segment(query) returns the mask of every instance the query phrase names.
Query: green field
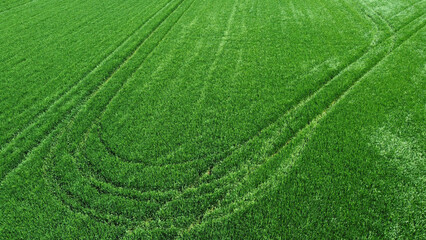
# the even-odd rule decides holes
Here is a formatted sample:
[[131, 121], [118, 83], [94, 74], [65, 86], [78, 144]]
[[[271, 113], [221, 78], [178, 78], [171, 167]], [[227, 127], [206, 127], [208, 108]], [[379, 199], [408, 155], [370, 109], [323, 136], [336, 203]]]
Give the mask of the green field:
[[0, 239], [426, 239], [426, 0], [174, 0], [2, 0], [0, 6]]

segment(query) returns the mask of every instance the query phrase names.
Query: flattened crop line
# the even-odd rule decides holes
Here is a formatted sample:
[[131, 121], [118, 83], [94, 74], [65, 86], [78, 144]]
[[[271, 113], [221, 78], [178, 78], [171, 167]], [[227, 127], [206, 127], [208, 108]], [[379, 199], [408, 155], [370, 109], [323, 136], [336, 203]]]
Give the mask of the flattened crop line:
[[[127, 77], [123, 84], [110, 100], [108, 102], [104, 109], [103, 109], [99, 118], [101, 118], [104, 114], [111, 102], [118, 96], [122, 89], [126, 86], [129, 81], [129, 79], [133, 77], [135, 72], [136, 72], [141, 69], [142, 66], [145, 61], [150, 57], [153, 52], [160, 44], [168, 34], [171, 30], [177, 23], [185, 13], [192, 5], [192, 3], [196, 0], [193, 0], [193, 1], [189, 7], [184, 11], [176, 21], [166, 32], [163, 36], [160, 41], [158, 41], [143, 60], [137, 69], [136, 68], [129, 77]], [[176, 10], [176, 9], [180, 7], [185, 0], [181, 0], [179, 4], [173, 8], [173, 9], [170, 14], [161, 21], [150, 34], [141, 44], [139, 47], [149, 38], [154, 34], [164, 21], [170, 17]], [[136, 52], [139, 48], [135, 51]]]
[[[334, 100], [332, 102], [326, 110], [325, 110], [320, 114], [315, 117], [314, 120], [309, 123], [303, 127], [297, 132], [296, 132], [295, 136], [297, 135], [305, 129], [314, 124], [315, 124], [326, 115], [324, 114], [327, 113], [348, 94], [356, 83], [355, 83]], [[380, 63], [383, 59], [379, 61], [374, 65], [370, 67], [372, 68], [367, 70], [363, 75], [358, 78], [358, 82], [366, 75], [376, 66]], [[136, 229], [132, 229], [127, 231], [125, 236], [131, 234]], [[295, 138], [293, 137], [288, 141], [287, 141], [285, 145], [287, 145]], [[277, 154], [275, 153], [270, 157], [273, 157]], [[138, 227], [140, 229], [142, 225]], [[387, 55], [383, 57], [384, 59]], [[254, 191], [259, 188], [256, 188]], [[264, 188], [260, 188], [260, 190], [262, 189]], [[284, 145], [282, 148], [285, 147]]]
[[[161, 22], [161, 23], [156, 26], [152, 31], [150, 35], [145, 38], [142, 42], [139, 47], [134, 53], [136, 53], [138, 49], [142, 46], [145, 41], [153, 35], [164, 21], [183, 3], [183, 0], [179, 3], [179, 5], [174, 8], [171, 13], [164, 18]], [[182, 14], [179, 18], [174, 24], [174, 25], [169, 28], [167, 32], [163, 35], [162, 39], [155, 45], [153, 49], [150, 50], [150, 53], [148, 53], [147, 57], [144, 58], [141, 64], [142, 65], [143, 63], [150, 55], [165, 37], [170, 31], [184, 13], [182, 13]], [[110, 77], [105, 83], [100, 86], [98, 90], [92, 94], [88, 100], [89, 101], [90, 100], [106, 85], [107, 81], [111, 79]], [[101, 113], [101, 114], [106, 110], [108, 105], [113, 99], [111, 98], [108, 103], [104, 108]], [[119, 90], [118, 89], [114, 95], [115, 96], [117, 95], [119, 91], [124, 86], [121, 86]], [[125, 83], [129, 79], [132, 75], [126, 78]], [[132, 71], [135, 72], [141, 68], [136, 69]], [[87, 131], [89, 131], [91, 127], [89, 127]], [[94, 124], [97, 122], [95, 121], [92, 123]], [[98, 116], [99, 120], [100, 116]]]
[[361, 5], [362, 5], [369, 10], [375, 14], [381, 21], [384, 25], [386, 25], [390, 32], [391, 31], [393, 34], [395, 31], [395, 29], [394, 28], [388, 20], [386, 19], [379, 13], [373, 8], [371, 7], [366, 3], [365, 4], [365, 0], [360, 0]]
[[[312, 121], [308, 121], [308, 123], [304, 126], [298, 130], [280, 147], [273, 153], [268, 158], [272, 158], [279, 152], [284, 148], [290, 144], [300, 132], [303, 132], [307, 128], [313, 124], [315, 124], [326, 115], [329, 111], [331, 109], [345, 97], [361, 80], [387, 57], [391, 53], [386, 53], [381, 59], [368, 67], [367, 69], [363, 70], [363, 73], [358, 77], [355, 80], [346, 90], [337, 96], [323, 112], [317, 115]], [[411, 33], [409, 37], [404, 37], [402, 42], [399, 43], [398, 47], [410, 37], [424, 27], [424, 22], [419, 29], [418, 27], [415, 32]], [[232, 189], [235, 189], [243, 184], [243, 181], [238, 181], [240, 182], [234, 183], [235, 187]], [[189, 226], [192, 227], [197, 224], [198, 220]], [[249, 177], [249, 174], [245, 174], [244, 181]], [[222, 199], [217, 205], [220, 205]]]
[[[412, 21], [418, 18], [418, 16], [414, 16], [405, 14], [403, 15], [404, 19], [410, 19]], [[419, 15], [423, 15], [424, 14], [424, 10], [424, 8], [425, 10], [426, 4], [423, 4], [422, 8], [418, 8], [423, 10], [423, 11], [418, 11], [416, 7], [412, 12], [419, 12]], [[398, 21], [397, 26], [398, 24], [397, 29], [398, 31], [399, 29], [404, 28], [404, 24], [403, 23], [400, 27]], [[392, 19], [397, 16], [392, 16], [394, 17], [390, 19]], [[425, 3], [425, 1], [420, 2], [423, 3]], [[405, 11], [406, 10], [402, 11], [399, 14]], [[415, 5], [414, 3], [413, 7]]]
[[[303, 129], [303, 128], [302, 127], [302, 129]], [[296, 134], [297, 134], [297, 133], [296, 132]], [[288, 140], [288, 142], [289, 142], [289, 141]], [[287, 144], [288, 144], [288, 143], [287, 142]], [[274, 154], [273, 153], [273, 155], [274, 155]], [[176, 199], [176, 198], [175, 197], [175, 199]]]
[[[210, 79], [216, 67], [218, 59], [226, 43], [237, 7], [239, 1], [235, 1], [231, 14], [227, 22], [227, 26], [218, 48], [215, 55], [215, 59], [208, 72], [207, 81]], [[123, 157], [114, 151], [109, 146], [102, 137], [101, 130], [99, 130], [99, 138], [102, 144], [103, 144], [110, 155], [120, 158], [124, 161], [139, 164], [140, 161], [131, 160]], [[280, 117], [293, 110], [292, 108], [287, 111], [281, 115], [277, 117], [275, 121], [272, 122], [268, 125], [260, 130], [254, 135], [246, 140], [237, 147], [234, 151], [238, 150], [239, 148], [243, 146], [248, 142], [261, 134], [263, 130], [268, 128], [276, 122]], [[351, 64], [355, 62], [361, 58], [369, 52], [365, 51], [366, 52], [362, 53], [344, 68], [338, 71], [338, 73], [328, 81], [331, 81], [346, 69], [351, 66]], [[326, 83], [310, 96], [305, 101], [303, 100], [293, 106], [295, 108], [307, 101], [326, 85], [327, 85], [327, 81]], [[199, 105], [204, 97], [206, 85], [205, 81], [202, 89], [200, 98], [197, 102]], [[371, 17], [365, 14], [375, 25], [379, 25]], [[382, 20], [383, 24], [387, 24], [385, 19], [378, 17]], [[378, 14], [370, 8], [366, 6], [364, 6], [374, 13]], [[232, 150], [225, 158], [232, 154]], [[370, 45], [376, 40], [373, 38]], [[223, 153], [228, 150], [221, 152]], [[188, 163], [187, 161], [183, 164]], [[177, 164], [182, 164], [180, 163], [174, 163]], [[169, 163], [165, 165], [170, 165]]]
[[[424, 28], [426, 24], [423, 23], [407, 36], [403, 37], [401, 42], [398, 43], [392, 51], [392, 52], [387, 54], [379, 61], [375, 64], [364, 74], [351, 86], [344, 92], [335, 100], [320, 114], [310, 123], [305, 126], [304, 128], [297, 132], [295, 136], [284, 145], [281, 149], [287, 146], [296, 136], [296, 135], [303, 134], [304, 131], [306, 131], [306, 134], [312, 133], [312, 131], [316, 128], [320, 121], [330, 113], [336, 106], [338, 104], [360, 83], [363, 79], [381, 63], [395, 50], [397, 49], [404, 43], [419, 32], [420, 30]], [[271, 156], [271, 158], [275, 156], [280, 150]], [[257, 188], [252, 191], [258, 191], [258, 188]], [[264, 184], [267, 184], [271, 181], [268, 181]], [[280, 172], [275, 173], [280, 175]], [[253, 194], [249, 193], [247, 194]]]
[[311, 121], [302, 128], [296, 132], [294, 136], [293, 136], [280, 148], [271, 155], [273, 158], [280, 150], [291, 142], [297, 134], [310, 125], [318, 122], [328, 114], [332, 108], [348, 95], [353, 89], [357, 85], [371, 72], [391, 54], [409, 39], [417, 33], [422, 29], [423, 29], [426, 24], [424, 20], [415, 30], [404, 37], [403, 36], [401, 41], [392, 49], [382, 57], [379, 60], [362, 71], [363, 73], [357, 78], [355, 80], [348, 88], [334, 99], [331, 103], [322, 113], [318, 115]]
[[[99, 122], [99, 120], [105, 112], [108, 106], [112, 101], [115, 96], [117, 96], [119, 91], [114, 95], [114, 96], [109, 102], [105, 108], [104, 109], [101, 115], [98, 120]], [[195, 1], [196, 0], [192, 1], [190, 5], [182, 14], [178, 19], [175, 24], [176, 24], [185, 13], [185, 12], [189, 10], [194, 3]], [[162, 39], [156, 46], [158, 46], [163, 39], [164, 39], [167, 34], [171, 29], [171, 27]], [[115, 187], [118, 187], [114, 184], [116, 183], [106, 182], [104, 183], [110, 184]], [[126, 79], [130, 79], [133, 76], [130, 76], [130, 77]], [[100, 181], [99, 178], [96, 180]], [[96, 124], [96, 122], [92, 123], [95, 124]], [[123, 89], [123, 87], [119, 89]], [[152, 52], [151, 50], [150, 55]], [[127, 80], [126, 81], [127, 84]], [[222, 47], [223, 49], [223, 46]]]
[[[147, 56], [143, 59], [139, 67], [135, 70], [133, 72], [130, 76], [127, 77], [125, 81], [119, 89], [108, 102], [102, 110], [100, 114], [97, 118], [98, 119], [94, 120], [92, 126], [87, 129], [87, 131], [91, 131], [89, 130], [94, 127], [100, 120], [105, 113], [108, 107], [117, 95], [118, 96], [120, 91], [122, 90], [132, 77], [134, 73], [138, 71], [142, 66], [146, 59], [148, 59], [156, 48], [165, 38], [171, 30], [179, 21], [183, 16], [191, 7], [195, 2], [197, 0], [193, 0], [190, 5], [186, 8], [178, 18], [174, 24], [168, 29], [159, 42], [155, 45], [153, 49], [151, 49]], [[121, 186], [117, 186], [117, 184], [113, 182], [107, 181], [104, 182], [113, 185], [111, 186], [118, 187], [123, 187]]]
[[[36, 121], [39, 116], [44, 112], [48, 110], [51, 106], [60, 100], [67, 92], [72, 90], [70, 88], [75, 87], [72, 85], [62, 89], [58, 90], [52, 94], [51, 99], [46, 98], [42, 99], [19, 113], [12, 118], [8, 119], [8, 123], [21, 121], [23, 122], [22, 126], [17, 126], [7, 130], [12, 130], [3, 137], [5, 137], [4, 142], [0, 146], [0, 151], [15, 137], [22, 131], [29, 126], [32, 122]], [[96, 21], [104, 17], [102, 13], [95, 15], [93, 14], [84, 21], [68, 29], [63, 34], [63, 36], [71, 36], [79, 33], [85, 30], [90, 27], [87, 23], [89, 22]], [[54, 77], [51, 78], [43, 84], [50, 84], [56, 82], [57, 86], [57, 80], [64, 77], [63, 73], [67, 70], [64, 68]], [[29, 54], [37, 52], [40, 54], [31, 57], [36, 57], [41, 55], [41, 49], [45, 48], [51, 41], [47, 41], [37, 47], [35, 51], [29, 52]], [[81, 79], [74, 83], [75, 86], [81, 81], [83, 81], [86, 76], [89, 75], [90, 71], [87, 71], [81, 74]], [[43, 93], [44, 88], [40, 88], [36, 91], [32, 92], [32, 95], [47, 95]], [[54, 37], [49, 37], [43, 40], [50, 40], [54, 39]], [[69, 7], [65, 10], [69, 10], [73, 7], [68, 6]], [[19, 62], [18, 64], [13, 66], [14, 67], [19, 66]], [[22, 106], [22, 102], [21, 104], [16, 106], [18, 107]], [[95, 65], [95, 66], [99, 65], [102, 61]], [[100, 42], [101, 45], [105, 42]], [[76, 65], [74, 63], [73, 67]], [[117, 7], [121, 7], [120, 5]], [[15, 56], [14, 54], [11, 56]], [[134, 20], [135, 18], [131, 19]]]
[[[223, 51], [227, 41], [229, 37], [230, 31], [234, 18], [236, 11], [237, 6], [240, 1], [236, 0], [230, 15], [227, 22], [226, 28], [220, 41], [217, 49], [214, 56], [215, 56], [214, 60], [210, 67], [205, 81], [204, 82], [200, 97], [197, 102], [197, 105], [201, 104], [202, 101], [205, 96], [206, 85], [206, 81], [210, 80], [216, 68], [217, 68], [218, 60]], [[102, 144], [110, 155], [114, 156], [124, 161], [134, 163], [139, 165], [142, 161], [132, 159], [128, 159], [115, 152], [105, 141], [102, 137], [102, 124], [98, 124], [100, 125], [98, 132], [99, 139]], [[179, 163], [175, 163], [174, 165], [181, 164]], [[169, 164], [165, 164], [164, 166]]]
[[[98, 189], [99, 192], [108, 193], [112, 195], [119, 196], [125, 196], [132, 199], [139, 199], [149, 192], [142, 192], [138, 189], [119, 185], [114, 185], [106, 182], [105, 178], [101, 178], [97, 175], [92, 174], [97, 171], [92, 165], [90, 161], [86, 161], [80, 165], [88, 165], [86, 166], [79, 166], [78, 169], [90, 183], [91, 186]], [[81, 147], [83, 153], [81, 153], [82, 157], [89, 158], [86, 148], [89, 135], [90, 131], [86, 132], [84, 140], [80, 143]], [[197, 45], [195, 50], [188, 59], [185, 60], [184, 66], [187, 67], [190, 62], [195, 59], [195, 57], [199, 55], [199, 51], [203, 45], [201, 43]], [[178, 192], [175, 190], [171, 190], [167, 192], [160, 192], [163, 194], [173, 195]], [[180, 67], [179, 73], [182, 73], [184, 67]], [[101, 125], [97, 129], [92, 131], [99, 132]], [[90, 129], [97, 127], [94, 123]], [[113, 152], [109, 154], [114, 155]], [[125, 192], [122, 192], [123, 188]], [[202, 40], [198, 42], [203, 42]]]
[[[167, 15], [160, 23], [156, 25], [149, 35], [149, 36], [140, 41], [139, 44], [136, 49], [133, 50], [130, 55], [128, 55], [124, 61], [118, 66], [100, 86], [98, 86], [98, 89], [91, 93], [91, 95], [84, 101], [83, 101], [79, 104], [78, 104], [69, 110], [68, 110], [66, 114], [70, 114], [70, 112], [76, 112], [75, 110], [79, 109], [86, 104], [88, 100], [89, 100], [105, 86], [116, 72], [133, 57], [143, 44], [158, 28], [164, 20], [170, 16], [171, 15]], [[51, 130], [47, 133], [43, 139], [39, 140], [37, 144], [30, 149], [28, 150], [17, 149], [19, 150], [24, 153], [24, 154], [32, 151], [32, 149], [36, 148], [39, 144], [53, 132], [58, 125], [57, 123], [56, 126], [52, 126], [54, 130]], [[15, 167], [16, 167], [20, 165], [20, 163], [16, 163], [14, 167], [10, 169], [5, 172], [0, 172], [0, 184], [4, 179]], [[34, 122], [31, 126], [26, 129], [28, 129], [36, 124], [38, 122]], [[4, 148], [0, 153], [2, 153], [6, 151], [8, 149]], [[158, 12], [154, 14], [150, 20], [155, 16], [156, 16]], [[183, 0], [178, 4], [180, 5], [183, 1]], [[165, 6], [168, 6], [172, 1]], [[8, 148], [11, 144], [9, 142]], [[10, 165], [12, 163], [5, 163]], [[17, 139], [15, 136], [14, 140]], [[175, 7], [173, 11], [176, 9]], [[16, 152], [14, 151], [12, 150], [12, 152]]]
[[[140, 67], [134, 70], [133, 73], [137, 71], [141, 66], [145, 60], [149, 57], [156, 48], [163, 40], [168, 34], [170, 31], [176, 24], [181, 18], [188, 9], [192, 6], [195, 1], [196, 0], [194, 0], [188, 8], [183, 11], [183, 12], [178, 18], [175, 23], [171, 26], [169, 28], [166, 32], [162, 37], [160, 41], [151, 49], [147, 56], [143, 59], [141, 64]], [[148, 37], [144, 39], [144, 42], [156, 32], [156, 31], [160, 26], [169, 16], [173, 14], [178, 7], [185, 1], [183, 0], [171, 11], [171, 13], [164, 18], [161, 22], [161, 23], [156, 26]], [[103, 111], [105, 111], [106, 110], [108, 105], [112, 100], [118, 93], [122, 88], [124, 86], [121, 86], [115, 93], [113, 97], [109, 100], [108, 104], [105, 107]], [[97, 91], [93, 93], [89, 100], [93, 98], [96, 94], [98, 92], [105, 86], [106, 82], [97, 90]], [[126, 78], [125, 83], [123, 83], [123, 85], [128, 82], [128, 80], [133, 74], [132, 75]], [[143, 45], [144, 44], [142, 43], [139, 47]], [[136, 50], [134, 53], [138, 52]], [[63, 131], [64, 135], [65, 131]]]
[[[234, 152], [238, 150], [242, 147], [244, 146], [253, 139], [259, 136], [264, 130], [269, 128], [277, 122], [280, 118], [288, 113], [293, 111], [298, 108], [304, 105], [309, 101], [322, 89], [326, 86], [343, 72], [347, 69], [354, 63], [360, 59], [368, 53], [368, 50], [363, 50], [365, 51], [362, 51], [356, 56], [354, 60], [344, 66], [339, 70], [338, 69], [337, 73], [332, 73], [328, 81], [327, 81], [318, 89], [310, 95], [304, 98], [289, 109], [280, 115], [273, 121], [269, 124], [261, 129], [255, 134], [241, 143], [237, 145], [237, 147], [232, 151], [223, 158], [225, 158], [229, 157]], [[114, 156], [118, 156], [112, 150], [111, 152]], [[375, 41], [373, 39], [371, 42]], [[373, 23], [378, 24], [374, 22], [373, 20]]]
[[[81, 196], [77, 195], [70, 190], [63, 187], [63, 183], [60, 183], [58, 177], [54, 174], [47, 174], [47, 169], [44, 173], [44, 178], [50, 188], [50, 193], [64, 206], [70, 209], [74, 213], [87, 215], [97, 221], [117, 226], [121, 225], [130, 226], [135, 225], [139, 222], [143, 220], [146, 216], [138, 216], [139, 218], [143, 218], [138, 220], [135, 216], [129, 215], [131, 213], [113, 213], [109, 211], [101, 210], [98, 208], [102, 206], [93, 207], [86, 201], [81, 198]], [[130, 199], [124, 196], [116, 196], [122, 201]], [[100, 196], [104, 193], [99, 192]], [[53, 159], [49, 159], [49, 161], [53, 161]], [[134, 201], [131, 198], [130, 201]], [[144, 201], [138, 201], [142, 203]]]
[[426, 0], [420, 0], [416, 2], [411, 4], [408, 6], [402, 9], [398, 12], [396, 14], [392, 14], [394, 15], [390, 17], [390, 20], [392, 20], [402, 13], [403, 12], [404, 12], [410, 8], [411, 8], [417, 5], [418, 4], [420, 4], [424, 2]]
[[[236, 151], [249, 142], [254, 138], [259, 136], [265, 130], [269, 128], [273, 125], [282, 117], [290, 112], [294, 111], [299, 108], [301, 107], [314, 98], [321, 90], [327, 86], [334, 80], [338, 77], [346, 70], [363, 57], [367, 55], [370, 52], [367, 50], [368, 51], [364, 51], [351, 62], [344, 67], [342, 68], [327, 81], [318, 89], [310, 95], [306, 97], [299, 102], [291, 108], [280, 115], [273, 121], [269, 124], [260, 130], [254, 135], [245, 141], [236, 148], [228, 155], [225, 158], [232, 154], [232, 153]], [[381, 43], [388, 39], [394, 35], [391, 35], [384, 39], [379, 42]], [[414, 20], [408, 22], [403, 26], [406, 26], [416, 19], [412, 19]]]
[[[33, 125], [38, 121], [38, 119], [42, 117], [56, 105], [60, 104], [59, 102], [61, 101], [77, 89], [83, 82], [86, 79], [95, 72], [101, 67], [117, 53], [124, 45], [128, 43], [133, 36], [140, 30], [161, 11], [167, 7], [172, 1], [170, 1], [152, 15], [138, 27], [125, 39], [118, 45], [118, 47], [113, 50], [103, 59], [99, 63], [74, 85], [70, 89], [66, 91], [61, 95], [51, 104], [47, 106], [43, 109], [33, 118], [34, 120], [20, 131], [14, 135], [14, 137], [9, 140], [9, 142], [4, 145], [0, 150], [1, 152], [12, 142], [21, 135], [22, 135], [25, 130], [29, 128]], [[113, 72], [117, 70], [122, 64], [122, 62]], [[125, 57], [124, 61], [127, 59]]]
[[[53, 167], [54, 162], [54, 158], [52, 153], [57, 150], [58, 145], [56, 145], [51, 148], [47, 158], [46, 157], [43, 166], [43, 177], [48, 187], [50, 192], [58, 202], [70, 211], [76, 214], [80, 214], [91, 218], [97, 221], [105, 223], [111, 225], [115, 226], [128, 225], [132, 224], [132, 220], [128, 217], [123, 216], [119, 214], [114, 214], [104, 213], [100, 212], [88, 207], [84, 203], [80, 203], [73, 195], [69, 190], [62, 189], [57, 177], [48, 174], [49, 169]], [[58, 134], [60, 138], [66, 132], [66, 128], [58, 129], [54, 130], [62, 132]], [[55, 141], [57, 141], [57, 137]]]
[[77, 215], [80, 214], [88, 217], [96, 221], [101, 222], [107, 224], [111, 226], [120, 226], [130, 224], [132, 221], [128, 218], [118, 215], [106, 213], [100, 213], [78, 202], [72, 195], [69, 191], [63, 189], [57, 181], [57, 180], [50, 176], [48, 178], [46, 171], [44, 178], [47, 183], [49, 190], [52, 195], [60, 204], [71, 212]]
[[209, 69], [208, 74], [206, 78], [203, 82], [203, 87], [201, 90], [200, 98], [198, 99], [197, 104], [199, 107], [205, 98], [205, 93], [208, 83], [217, 67], [219, 57], [220, 57], [223, 51], [225, 45], [229, 37], [230, 32], [234, 18], [237, 6], [239, 2], [238, 0], [235, 0], [235, 3], [232, 9], [232, 11], [228, 20], [227, 23], [225, 31], [222, 37], [217, 50], [215, 54], [215, 58], [210, 68]]
[[375, 16], [379, 18], [379, 19], [389, 30], [391, 35], [390, 35], [386, 38], [387, 40], [390, 36], [393, 39], [391, 48], [388, 50], [391, 51], [393, 49], [396, 43], [396, 34], [395, 36], [396, 30], [390, 22], [386, 19], [379, 13], [373, 8], [371, 7], [366, 3], [365, 4], [365, 0], [360, 0], [360, 4], [365, 8], [371, 11]]
[[[179, 198], [180, 197], [176, 197], [175, 199]], [[248, 140], [247, 141], [247, 142], [251, 140], [250, 139]], [[260, 135], [261, 130], [259, 133]], [[356, 61], [355, 59], [354, 63]], [[336, 74], [336, 76], [337, 76], [337, 75]], [[272, 125], [272, 124], [271, 123], [271, 125]], [[253, 138], [254, 138], [254, 137], [253, 136]], [[183, 195], [183, 192], [182, 193]]]
[[[110, 215], [111, 216], [112, 216], [118, 220], [123, 219], [125, 220], [127, 218], [120, 215], [112, 214], [108, 214], [104, 216], [100, 213], [99, 213], [94, 209], [82, 206], [82, 210], [84, 213], [94, 217], [98, 221], [102, 219], [106, 222], [108, 223], [111, 221], [108, 221]], [[174, 25], [169, 28], [166, 34], [165, 34], [160, 42], [164, 39], [167, 34], [178, 21], [189, 8], [189, 6], [182, 14], [175, 23]], [[71, 198], [72, 194], [70, 193], [66, 193], [67, 196]], [[128, 225], [132, 226], [132, 223], [129, 219], [128, 224]], [[66, 201], [61, 200], [61, 202], [67, 205], [69, 205], [65, 203]], [[72, 206], [69, 207], [75, 210], [72, 211], [76, 211], [74, 207]], [[152, 52], [155, 48], [155, 47], [150, 51]], [[124, 197], [126, 196], [122, 196], [120, 197]], [[192, 4], [194, 2], [193, 0]], [[158, 46], [159, 42], [157, 45]]]
[[[426, 24], [423, 20], [423, 23], [422, 23], [406, 36], [402, 37], [402, 41], [400, 41], [396, 47], [390, 52], [385, 54], [381, 59], [374, 64], [367, 68], [362, 75], [355, 80], [349, 87], [330, 103], [330, 105], [319, 114], [311, 121], [307, 123], [304, 127], [300, 128], [285, 144], [276, 151], [268, 158], [270, 159], [276, 156], [282, 149], [286, 147], [299, 135], [305, 132], [309, 133], [313, 131], [321, 120], [334, 109], [334, 107], [344, 99], [362, 80], [391, 54], [393, 50], [397, 49], [404, 43], [422, 29], [423, 29]], [[247, 193], [242, 197], [239, 198], [244, 202], [246, 201], [248, 195], [253, 195], [253, 192], [259, 191], [259, 188], [263, 189], [262, 185], [269, 183], [268, 179], [266, 182], [261, 183], [261, 185]], [[237, 186], [242, 186], [243, 182], [247, 179], [248, 175], [246, 175], [243, 181], [240, 181], [235, 184], [235, 190]], [[222, 219], [232, 214], [233, 213], [229, 213], [224, 216], [221, 216], [217, 219]]]
[[[155, 49], [165, 38], [173, 27], [173, 26], [177, 24], [178, 22], [182, 17], [185, 13], [185, 12], [189, 10], [194, 3], [196, 1], [194, 0], [191, 3], [178, 18], [175, 23], [171, 26], [163, 36], [162, 38], [155, 46], [150, 52], [147, 56], [143, 61], [141, 65], [142, 65], [145, 60], [150, 56]], [[107, 105], [105, 107], [102, 113], [104, 113], [107, 108], [109, 104], [113, 99], [114, 97], [118, 95], [118, 92], [124, 87], [121, 87], [116, 93], [113, 98], [111, 98]], [[129, 82], [127, 81], [133, 76], [130, 76], [126, 79], [125, 83]], [[93, 124], [94, 124], [97, 122], [95, 121]], [[137, 71], [136, 69], [135, 71]], [[99, 116], [98, 118], [100, 118]]]
[[[108, 107], [111, 103], [119, 94], [124, 87], [128, 84], [129, 80], [133, 77], [134, 73], [138, 71], [142, 66], [146, 59], [148, 59], [158, 45], [163, 41], [165, 37], [170, 31], [177, 23], [186, 12], [192, 6], [195, 1], [196, 0], [193, 0], [188, 8], [184, 10], [184, 11], [179, 17], [171, 28], [168, 29], [168, 30], [163, 37], [154, 47], [148, 54], [146, 58], [144, 59], [140, 65], [126, 80], [121, 87], [117, 92], [109, 101], [101, 113], [97, 121], [103, 117]], [[122, 158], [116, 154], [113, 150], [109, 148], [108, 144], [105, 143], [101, 137], [99, 138], [101, 142], [105, 147], [108, 152], [109, 153], [114, 156], [116, 156]], [[178, 7], [184, 2], [182, 0]]]

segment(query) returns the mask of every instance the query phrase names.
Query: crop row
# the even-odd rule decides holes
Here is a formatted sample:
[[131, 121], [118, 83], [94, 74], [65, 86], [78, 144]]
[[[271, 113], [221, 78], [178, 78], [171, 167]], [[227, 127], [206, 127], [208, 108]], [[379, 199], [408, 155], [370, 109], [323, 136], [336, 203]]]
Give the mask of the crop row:
[[68, 90], [43, 111], [38, 114], [34, 121], [33, 121], [15, 136], [11, 139], [9, 143], [2, 148], [0, 155], [4, 160], [2, 163], [0, 171], [2, 178], [21, 161], [24, 156], [47, 136], [67, 115], [76, 113], [93, 94], [119, 70], [122, 65], [126, 63], [143, 44], [140, 39], [148, 36], [158, 26], [158, 22], [177, 4], [175, 0], [152, 14], [150, 19], [139, 27], [112, 52], [76, 84]]
[[[392, 36], [388, 36], [359, 57], [326, 82], [325, 85], [280, 118], [253, 140], [249, 140], [242, 149], [238, 149], [214, 167], [205, 159], [199, 163], [183, 163], [180, 167], [172, 166], [151, 167], [121, 164], [117, 156], [109, 156], [98, 135], [99, 128], [95, 122], [86, 134], [75, 136], [85, 136], [80, 150], [71, 150], [71, 155], [66, 153], [62, 155], [55, 151], [54, 165], [51, 171], [58, 175], [65, 169], [75, 169], [64, 176], [51, 180], [56, 183], [57, 191], [62, 191], [64, 195], [58, 197], [68, 201], [70, 205], [78, 208], [85, 213], [113, 224], [124, 224], [134, 229], [134, 219], [137, 222], [157, 216], [158, 220], [153, 223], [148, 220], [143, 222], [142, 226], [172, 233], [178, 229], [193, 226], [194, 219], [199, 219], [207, 211], [206, 219], [223, 217], [224, 212], [232, 212], [235, 206], [242, 207], [241, 203], [235, 203], [236, 199], [247, 201], [259, 191], [258, 187], [269, 178], [274, 178], [270, 171], [277, 169], [281, 161], [277, 153], [291, 142], [295, 135], [306, 132], [322, 118], [355, 84], [384, 58], [394, 46]], [[425, 23], [421, 22], [415, 26], [404, 28], [401, 34], [395, 35], [396, 46], [401, 44]], [[249, 155], [251, 149], [264, 149], [263, 157]], [[216, 205], [220, 205], [219, 210], [207, 210]], [[177, 189], [163, 189], [162, 186], [172, 186]], [[196, 182], [192, 176], [201, 176]], [[103, 205], [107, 200], [111, 204], [107, 206]], [[192, 168], [200, 172], [191, 172]], [[143, 208], [143, 212], [134, 211]], [[77, 164], [73, 167], [67, 164]], [[150, 189], [145, 193], [140, 191]], [[117, 192], [111, 195], [111, 190]], [[287, 162], [286, 167], [292, 166]], [[70, 142], [76, 142], [74, 138]], [[265, 147], [265, 143], [271, 145]], [[241, 178], [247, 179], [241, 182]], [[133, 195], [132, 199], [127, 197]], [[77, 181], [72, 179], [82, 179]]]

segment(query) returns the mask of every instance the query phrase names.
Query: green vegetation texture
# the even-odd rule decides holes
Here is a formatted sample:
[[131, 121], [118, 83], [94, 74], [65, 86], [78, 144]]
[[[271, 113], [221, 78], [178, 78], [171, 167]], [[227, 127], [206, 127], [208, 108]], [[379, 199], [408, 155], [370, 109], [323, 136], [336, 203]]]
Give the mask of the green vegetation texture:
[[0, 4], [0, 239], [426, 239], [426, 0], [174, 0], [2, 0]]

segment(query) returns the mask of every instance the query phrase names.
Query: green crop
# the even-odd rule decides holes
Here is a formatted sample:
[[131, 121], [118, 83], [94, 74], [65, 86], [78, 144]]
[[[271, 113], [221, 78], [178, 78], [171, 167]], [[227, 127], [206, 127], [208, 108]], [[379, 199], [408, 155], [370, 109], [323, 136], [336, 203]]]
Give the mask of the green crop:
[[426, 1], [420, 0], [303, 0], [199, 0], [93, 1], [9, 0], [0, 3], [0, 239], [325, 239], [422, 239], [426, 237], [425, 199], [426, 145], [425, 17]]

